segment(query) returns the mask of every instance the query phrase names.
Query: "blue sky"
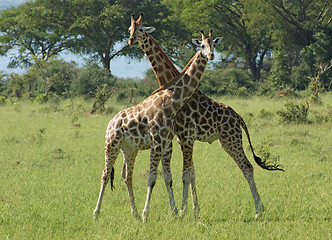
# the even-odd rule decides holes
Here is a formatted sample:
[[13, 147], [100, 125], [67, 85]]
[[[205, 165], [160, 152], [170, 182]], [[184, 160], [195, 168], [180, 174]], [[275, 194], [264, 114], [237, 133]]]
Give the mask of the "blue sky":
[[[111, 71], [114, 76], [126, 78], [128, 77], [133, 78], [143, 78], [145, 73], [150, 67], [150, 65], [148, 61], [145, 57], [141, 60], [132, 59], [124, 57], [117, 57], [111, 61]], [[13, 52], [6, 57], [0, 56], [0, 71], [8, 73], [15, 72], [19, 73], [23, 73], [27, 69], [16, 68], [18, 69], [6, 69], [11, 57], [16, 52]], [[82, 57], [68, 53], [66, 54], [61, 54], [60, 57], [66, 61], [74, 61], [80, 64], [84, 64], [84, 60]]]
[[[125, 77], [138, 78], [143, 78], [145, 73], [150, 67], [149, 61], [145, 58], [141, 60], [137, 60], [124, 57], [117, 57], [111, 61], [111, 70], [112, 74], [118, 77], [122, 77], [127, 78]], [[25, 71], [25, 69], [7, 69], [7, 66], [10, 60], [11, 56], [15, 54], [13, 50], [11, 53], [4, 57], [0, 56], [0, 71], [7, 72], [5, 73], [16, 72], [21, 73]], [[27, 0], [0, 0], [0, 10], [14, 6], [14, 7], [25, 2]], [[85, 63], [82, 57], [68, 53], [66, 54], [61, 54], [60, 58], [62, 58], [67, 61], [71, 61], [72, 60], [80, 64]]]

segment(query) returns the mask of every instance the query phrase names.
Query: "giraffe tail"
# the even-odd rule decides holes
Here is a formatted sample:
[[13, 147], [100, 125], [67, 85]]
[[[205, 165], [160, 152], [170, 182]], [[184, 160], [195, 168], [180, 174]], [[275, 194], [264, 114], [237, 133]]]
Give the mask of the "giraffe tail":
[[114, 173], [115, 171], [113, 166], [112, 168], [110, 178], [110, 182], [112, 192], [114, 188], [115, 190], [114, 183]]
[[271, 171], [283, 171], [285, 170], [281, 168], [279, 164], [275, 163], [270, 163], [265, 160], [263, 160], [259, 157], [255, 155], [253, 147], [251, 141], [250, 137], [249, 132], [245, 123], [243, 119], [239, 116], [241, 120], [241, 126], [244, 130], [247, 136], [251, 151], [252, 151], [255, 162], [262, 168]]

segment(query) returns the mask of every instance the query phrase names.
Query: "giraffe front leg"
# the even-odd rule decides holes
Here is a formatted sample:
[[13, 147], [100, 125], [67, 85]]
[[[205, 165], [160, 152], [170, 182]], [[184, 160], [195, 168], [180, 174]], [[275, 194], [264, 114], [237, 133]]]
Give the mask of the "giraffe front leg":
[[162, 156], [162, 164], [164, 176], [165, 183], [169, 197], [170, 204], [172, 213], [173, 215], [177, 215], [178, 213], [178, 211], [175, 205], [174, 194], [173, 195], [172, 182], [172, 176], [170, 168], [170, 163], [172, 152], [172, 141], [167, 148], [165, 150]]
[[[149, 212], [150, 203], [152, 191], [155, 185], [157, 177], [157, 171], [161, 156], [161, 148], [159, 147], [157, 147], [153, 150], [151, 151], [150, 156], [150, 167], [149, 174], [147, 182], [147, 194], [144, 208], [142, 213], [142, 217], [144, 223], [145, 221], [146, 223]], [[156, 150], [155, 149], [160, 150], [157, 153]]]

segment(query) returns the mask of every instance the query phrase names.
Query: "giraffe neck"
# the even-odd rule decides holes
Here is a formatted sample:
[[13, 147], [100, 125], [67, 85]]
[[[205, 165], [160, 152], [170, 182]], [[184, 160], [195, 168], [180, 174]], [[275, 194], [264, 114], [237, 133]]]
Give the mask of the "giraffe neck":
[[150, 34], [146, 33], [145, 32], [145, 37], [139, 42], [149, 61], [151, 65], [155, 75], [158, 83], [160, 87], [167, 87], [169, 86], [172, 79], [180, 74], [166, 54], [157, 42]]
[[190, 91], [184, 91], [184, 96], [189, 95], [188, 99], [192, 95], [197, 88], [202, 75], [205, 69], [208, 59], [204, 56], [203, 55], [201, 51], [198, 51], [196, 54], [185, 68], [186, 69], [184, 73], [183, 88], [187, 87]]
[[208, 60], [202, 54], [200, 50], [190, 61], [186, 67], [186, 71], [180, 75], [176, 82], [171, 86], [167, 88], [173, 90], [172, 98], [173, 104], [173, 109], [176, 113], [193, 94], [196, 90], [198, 86], [199, 82], [204, 71]]

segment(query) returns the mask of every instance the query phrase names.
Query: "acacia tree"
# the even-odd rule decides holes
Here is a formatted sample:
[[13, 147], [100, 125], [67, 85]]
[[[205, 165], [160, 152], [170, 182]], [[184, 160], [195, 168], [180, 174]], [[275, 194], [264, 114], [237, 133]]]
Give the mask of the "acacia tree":
[[15, 8], [6, 9], [1, 11], [0, 16], [0, 53], [4, 55], [8, 54], [10, 50], [18, 50], [18, 54], [12, 57], [8, 67], [14, 68], [20, 66], [29, 66], [32, 64], [36, 64], [43, 78], [43, 86], [45, 94], [47, 95], [51, 86], [50, 80], [46, 77], [45, 68], [46, 63], [61, 52], [71, 48], [73, 43], [73, 39], [65, 28], [55, 24], [53, 20], [57, 18], [60, 14], [65, 15], [60, 11], [63, 9], [51, 7], [63, 2], [60, 0], [53, 1], [47, 0], [37, 0], [33, 2], [27, 2]]
[[1, 33], [0, 40], [2, 54], [7, 54], [10, 49], [17, 49], [20, 54], [11, 59], [10, 66], [15, 67], [19, 65], [28, 65], [35, 62], [37, 60], [47, 60], [57, 55], [61, 52], [71, 47], [73, 42], [73, 39], [65, 29], [53, 23], [53, 19], [60, 15], [61, 8], [50, 8], [50, 3], [61, 2], [62, 1], [37, 0], [33, 2], [27, 2], [15, 8], [6, 9], [1, 11], [0, 16], [0, 29]]
[[100, 61], [105, 69], [110, 73], [110, 64], [111, 60], [118, 56], [142, 57], [143, 53], [141, 50], [137, 51], [137, 48], [129, 47], [127, 43], [128, 33], [128, 29], [130, 25], [130, 15], [135, 12], [138, 16], [139, 12], [144, 12], [144, 21], [148, 23], [158, 29], [154, 34], [158, 39], [166, 39], [165, 36], [169, 35], [171, 23], [165, 24], [165, 20], [168, 14], [167, 8], [158, 1], [142, 0], [125, 0], [119, 1], [111, 0], [91, 0], [87, 1], [79, 0], [71, 0], [69, 5], [71, 13], [71, 19], [65, 19], [62, 23], [69, 24], [70, 33], [76, 37], [76, 45], [71, 49], [75, 52], [87, 54]]

